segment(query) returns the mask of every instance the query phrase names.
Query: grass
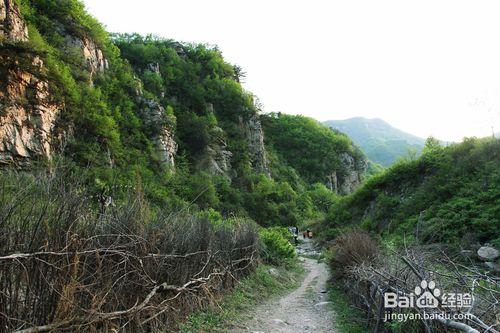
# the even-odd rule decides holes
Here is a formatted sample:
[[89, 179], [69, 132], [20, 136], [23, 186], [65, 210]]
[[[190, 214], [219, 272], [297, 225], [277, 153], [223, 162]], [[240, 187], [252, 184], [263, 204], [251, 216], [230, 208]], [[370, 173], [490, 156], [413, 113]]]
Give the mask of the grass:
[[[206, 332], [221, 333], [232, 332], [231, 327], [235, 327], [244, 320], [245, 315], [257, 305], [268, 299], [282, 295], [291, 290], [297, 287], [304, 273], [304, 269], [295, 262], [279, 267], [260, 265], [255, 272], [240, 281], [236, 288], [225, 295], [217, 307], [212, 307], [196, 312], [188, 317], [187, 321], [180, 326], [180, 333], [195, 333]], [[274, 269], [280, 274], [270, 274], [270, 268]]]
[[342, 290], [334, 286], [329, 289], [329, 298], [332, 302], [331, 306], [335, 313], [335, 327], [339, 333], [367, 333], [367, 328], [362, 318], [364, 318], [364, 314], [360, 310], [353, 307], [349, 301], [348, 297]]

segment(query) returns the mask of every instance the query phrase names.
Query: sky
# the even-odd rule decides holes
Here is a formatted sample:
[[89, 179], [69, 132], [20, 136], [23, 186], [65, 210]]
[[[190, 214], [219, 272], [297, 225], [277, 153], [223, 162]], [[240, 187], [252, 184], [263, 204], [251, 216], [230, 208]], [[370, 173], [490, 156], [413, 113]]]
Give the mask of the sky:
[[154, 0], [84, 0], [88, 10], [112, 32], [136, 32], [142, 34], [152, 34], [181, 41], [205, 43], [218, 46], [226, 60], [243, 68], [246, 73], [244, 88], [258, 96], [265, 112], [280, 112], [310, 116], [321, 121], [357, 117], [380, 118], [398, 128], [421, 137], [433, 136], [446, 141], [459, 141], [466, 136], [486, 136], [500, 129], [500, 0], [377, 0], [254, 0], [250, 1], [230, 0], [188, 0], [176, 1]]

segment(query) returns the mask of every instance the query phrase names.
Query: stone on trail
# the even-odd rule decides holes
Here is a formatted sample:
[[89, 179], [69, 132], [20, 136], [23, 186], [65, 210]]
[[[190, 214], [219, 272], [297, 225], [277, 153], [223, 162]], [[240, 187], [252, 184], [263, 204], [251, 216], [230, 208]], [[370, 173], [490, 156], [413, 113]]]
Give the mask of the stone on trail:
[[325, 302], [321, 302], [314, 304], [314, 307], [322, 307], [332, 303], [333, 302], [327, 301], [323, 301]]
[[281, 325], [284, 326], [288, 324], [284, 321], [280, 319], [274, 319], [271, 321], [275, 324]]

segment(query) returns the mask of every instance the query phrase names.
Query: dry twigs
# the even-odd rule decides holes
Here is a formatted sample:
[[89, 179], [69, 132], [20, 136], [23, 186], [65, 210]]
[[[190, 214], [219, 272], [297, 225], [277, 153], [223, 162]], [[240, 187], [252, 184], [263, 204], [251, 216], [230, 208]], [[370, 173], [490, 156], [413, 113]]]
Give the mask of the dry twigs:
[[[29, 190], [4, 187], [0, 200], [0, 332], [14, 332], [23, 333], [53, 331], [98, 332], [102, 331], [147, 332], [174, 330], [177, 322], [193, 310], [205, 304], [216, 302], [215, 296], [223, 290], [232, 287], [237, 279], [247, 274], [253, 269], [257, 259], [257, 233], [249, 223], [236, 223], [225, 226], [215, 226], [207, 220], [187, 214], [165, 217], [160, 212], [153, 217], [140, 197], [133, 197], [126, 203], [101, 214], [94, 214], [86, 197], [77, 189], [68, 187], [63, 181], [56, 179], [37, 179]], [[4, 195], [10, 191], [16, 195]]]
[[[471, 261], [459, 256], [452, 257], [437, 248], [416, 248], [406, 249], [401, 253], [385, 254], [371, 260], [362, 261], [351, 259], [351, 263], [344, 263], [338, 276], [343, 282], [345, 289], [355, 301], [357, 306], [365, 311], [368, 325], [373, 327], [373, 332], [411, 331], [428, 333], [453, 331], [468, 333], [477, 333], [481, 332], [498, 333], [499, 300], [500, 294], [499, 278], [486, 273]], [[470, 306], [458, 307], [451, 307], [444, 304], [441, 296], [438, 307], [421, 308], [415, 305], [404, 308], [384, 308], [384, 293], [389, 292], [405, 297], [415, 296], [415, 288], [421, 285], [422, 280], [433, 281], [443, 297], [444, 293], [456, 295], [471, 294], [474, 300]], [[396, 319], [409, 314], [413, 315], [414, 320], [400, 321]], [[353, 247], [349, 249], [350, 258], [356, 258], [356, 251]], [[434, 290], [426, 286], [421, 292], [431, 292]], [[388, 319], [388, 323], [383, 323]]]

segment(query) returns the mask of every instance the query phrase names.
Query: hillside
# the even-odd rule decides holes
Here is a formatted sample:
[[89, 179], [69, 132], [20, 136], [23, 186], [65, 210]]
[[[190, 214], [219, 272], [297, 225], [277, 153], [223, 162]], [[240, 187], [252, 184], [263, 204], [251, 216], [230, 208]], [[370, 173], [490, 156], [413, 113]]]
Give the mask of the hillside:
[[352, 139], [354, 143], [360, 147], [370, 160], [387, 168], [399, 158], [406, 156], [409, 151], [414, 151], [419, 154], [423, 148], [425, 140], [397, 129], [380, 119], [370, 119], [358, 117], [344, 120], [333, 120], [325, 121], [324, 124], [345, 133]]
[[[451, 329], [457, 329], [462, 332], [482, 332], [495, 325], [496, 317], [486, 308], [497, 309], [497, 297], [489, 291], [498, 289], [500, 230], [500, 140], [491, 138], [478, 139], [472, 138], [443, 148], [436, 139], [427, 139], [421, 158], [401, 160], [383, 172], [370, 178], [353, 194], [339, 199], [331, 205], [327, 217], [317, 231], [330, 248], [330, 262], [337, 286], [356, 308], [363, 312], [358, 317], [367, 318], [365, 324], [381, 332], [424, 332], [427, 328], [436, 332], [447, 332]], [[381, 308], [388, 290], [406, 294], [420, 291], [414, 287], [434, 289], [426, 283], [430, 280], [445, 294], [433, 305], [431, 312], [442, 317], [414, 320], [398, 320], [407, 310], [418, 316], [429, 310], [417, 304], [410, 309], [399, 305], [394, 308]], [[474, 305], [455, 305], [448, 303], [448, 293], [459, 295], [474, 295]], [[449, 315], [453, 313], [468, 313], [469, 317]], [[388, 318], [388, 311], [395, 313]]]
[[[336, 134], [313, 120], [294, 116], [273, 120], [272, 127], [254, 101], [254, 96], [241, 87], [241, 68], [226, 62], [217, 48], [204, 45], [183, 43], [151, 36], [127, 35], [109, 35], [78, 0], [0, 0], [0, 280], [0, 331], [38, 332], [63, 330], [85, 332], [108, 331], [140, 332], [175, 331], [188, 314], [206, 305], [216, 304], [220, 294], [233, 288], [240, 279], [250, 275], [259, 264], [292, 265], [295, 254], [286, 226], [299, 225], [309, 220], [322, 218], [338, 194], [346, 194], [358, 187], [365, 172], [364, 157], [344, 135]], [[328, 155], [325, 165], [312, 165], [291, 157], [299, 152], [316, 161]], [[285, 146], [281, 137], [294, 137], [298, 131], [303, 132], [293, 146]]]
[[404, 239], [407, 244], [414, 242], [425, 243], [460, 243], [462, 247], [487, 243], [500, 244], [500, 235], [498, 225], [500, 218], [500, 139], [487, 139], [466, 139], [463, 143], [442, 147], [435, 141], [429, 141], [419, 159], [398, 162], [383, 173], [370, 178], [361, 188], [351, 195], [341, 199], [331, 207], [326, 223], [333, 236], [342, 228], [355, 225], [381, 234], [400, 242]]
[[[218, 49], [204, 45], [184, 44], [171, 40], [135, 35], [108, 35], [97, 21], [86, 13], [82, 4], [75, 0], [62, 2], [22, 0], [18, 9], [15, 1], [7, 1], [3, 7], [2, 35], [0, 72], [5, 79], [0, 87], [2, 101], [0, 136], [0, 162], [4, 165], [27, 169], [36, 164], [50, 164], [61, 158], [86, 175], [89, 191], [97, 194], [111, 195], [117, 200], [125, 195], [123, 189], [135, 187], [139, 181], [148, 201], [175, 210], [194, 205], [199, 209], [214, 209], [222, 214], [252, 217], [264, 225], [278, 223], [286, 225], [303, 218], [294, 205], [301, 191], [315, 182], [327, 183], [327, 174], [358, 172], [354, 165], [329, 165], [316, 180], [300, 177], [305, 187], [291, 186], [291, 200], [285, 200], [283, 212], [295, 212], [293, 217], [275, 211], [266, 215], [273, 221], [258, 219], [252, 208], [255, 192], [260, 182], [268, 182], [275, 192], [288, 181], [270, 169], [259, 112], [251, 93], [243, 90], [239, 82], [242, 69], [224, 61]], [[342, 147], [332, 144], [328, 153], [335, 156], [353, 151], [347, 141]]]
[[366, 159], [360, 150], [354, 146], [348, 136], [331, 130], [313, 119], [301, 116], [293, 116], [279, 113], [279, 114], [272, 113], [261, 117], [268, 149], [272, 152], [286, 165], [297, 171], [299, 177], [311, 183], [326, 183], [329, 189], [338, 194], [349, 194], [361, 184], [367, 169], [367, 163]]

